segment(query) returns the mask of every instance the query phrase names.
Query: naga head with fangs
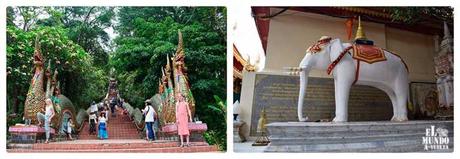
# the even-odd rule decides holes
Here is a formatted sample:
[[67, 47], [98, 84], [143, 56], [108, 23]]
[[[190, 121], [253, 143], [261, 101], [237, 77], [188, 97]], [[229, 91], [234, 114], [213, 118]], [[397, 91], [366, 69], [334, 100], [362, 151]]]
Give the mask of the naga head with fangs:
[[33, 62], [36, 68], [37, 67], [43, 67], [43, 57], [41, 53], [41, 48], [39, 39], [39, 35], [37, 35], [35, 42], [35, 46], [33, 58]]

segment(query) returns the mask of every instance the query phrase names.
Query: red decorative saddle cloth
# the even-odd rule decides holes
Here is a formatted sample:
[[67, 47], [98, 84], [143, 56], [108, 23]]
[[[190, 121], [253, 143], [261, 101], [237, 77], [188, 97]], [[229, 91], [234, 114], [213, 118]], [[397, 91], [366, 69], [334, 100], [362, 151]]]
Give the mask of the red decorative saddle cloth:
[[353, 45], [353, 58], [358, 60], [366, 62], [370, 64], [375, 63], [373, 62], [385, 61], [386, 59], [384, 52], [384, 50], [378, 47], [370, 45]]

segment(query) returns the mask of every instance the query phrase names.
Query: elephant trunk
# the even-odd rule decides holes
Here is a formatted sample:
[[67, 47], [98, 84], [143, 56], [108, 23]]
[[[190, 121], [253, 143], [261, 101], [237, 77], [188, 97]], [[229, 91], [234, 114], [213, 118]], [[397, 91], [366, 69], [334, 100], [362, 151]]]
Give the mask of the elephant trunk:
[[306, 91], [308, 83], [308, 77], [310, 70], [308, 67], [307, 68], [303, 68], [301, 72], [300, 73], [300, 86], [298, 102], [298, 117], [299, 121], [303, 122], [308, 120], [308, 117], [303, 117], [303, 106], [304, 98], [306, 94]]

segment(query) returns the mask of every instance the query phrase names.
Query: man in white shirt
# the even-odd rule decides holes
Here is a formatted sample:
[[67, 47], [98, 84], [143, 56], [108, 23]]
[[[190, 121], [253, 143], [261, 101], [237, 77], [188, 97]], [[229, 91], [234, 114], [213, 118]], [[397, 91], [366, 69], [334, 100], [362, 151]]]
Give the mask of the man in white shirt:
[[90, 107], [89, 120], [90, 127], [89, 132], [91, 134], [95, 134], [96, 132], [97, 115], [98, 109], [97, 104], [93, 101]]
[[145, 123], [147, 127], [147, 136], [149, 141], [151, 141], [155, 140], [155, 135], [153, 129], [154, 117], [156, 113], [152, 105], [152, 101], [149, 99], [148, 98], [145, 102], [146, 107], [142, 110], [145, 116]]

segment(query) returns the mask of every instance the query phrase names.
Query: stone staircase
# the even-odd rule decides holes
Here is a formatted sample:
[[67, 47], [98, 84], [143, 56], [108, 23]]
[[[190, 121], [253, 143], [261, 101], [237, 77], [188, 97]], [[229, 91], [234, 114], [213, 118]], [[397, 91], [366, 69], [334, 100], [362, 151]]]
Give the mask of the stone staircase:
[[87, 121], [79, 135], [78, 140], [68, 141], [60, 141], [58, 142], [54, 141], [47, 144], [42, 143], [26, 144], [11, 143], [7, 144], [7, 152], [19, 153], [28, 152], [32, 153], [41, 152], [92, 152], [96, 153], [101, 152], [128, 153], [132, 152], [141, 153], [158, 153], [165, 152], [169, 153], [184, 152], [188, 153], [193, 152], [219, 152], [218, 147], [214, 145], [210, 145], [205, 142], [191, 142], [191, 147], [179, 147], [180, 143], [174, 140], [156, 140], [153, 142], [149, 142], [141, 138], [136, 128], [127, 115], [123, 115], [122, 110], [116, 110], [117, 114], [116, 117], [109, 116], [108, 129], [109, 140], [99, 140], [96, 135], [89, 135], [89, 125]]
[[[131, 120], [128, 116], [123, 114], [121, 109], [120, 109], [116, 111], [116, 117], [111, 117], [113, 116], [109, 115], [108, 126], [107, 128], [109, 140], [114, 139], [139, 139], [141, 138], [137, 129]], [[98, 139], [96, 135], [90, 135], [89, 132], [89, 124], [90, 123], [86, 122], [82, 130], [79, 134], [79, 139], [82, 140]]]
[[[399, 122], [381, 121], [379, 122], [350, 122], [342, 123], [320, 122], [283, 122], [266, 124], [270, 135], [271, 142], [265, 150], [267, 152], [453, 152], [453, 121], [417, 121]], [[422, 138], [426, 136], [426, 129], [432, 126], [436, 128], [443, 128], [448, 130], [449, 144], [449, 149], [445, 150], [425, 151]]]
[[56, 139], [48, 144], [40, 143], [29, 144], [11, 143], [7, 143], [7, 152], [19, 153], [28, 152], [32, 153], [41, 152], [92, 152], [96, 153], [101, 152], [128, 153], [132, 152], [141, 153], [159, 153], [164, 152], [171, 153], [184, 152], [188, 153], [193, 152], [219, 152], [217, 145], [210, 145], [205, 142], [191, 142], [191, 147], [179, 147], [180, 143], [175, 140], [156, 140], [153, 142], [149, 142], [141, 138], [141, 137], [136, 127], [129, 117], [123, 114], [123, 110], [120, 109], [116, 111], [116, 117], [109, 116], [108, 127], [108, 132], [109, 140], [99, 140], [96, 135], [89, 135], [89, 123], [86, 122], [78, 136], [78, 140], [68, 141], [56, 141]]
[[16, 153], [28, 152], [32, 153], [39, 152], [58, 152], [56, 153], [65, 152], [95, 152], [93, 153], [102, 152], [114, 152], [118, 153], [143, 152], [155, 153], [166, 152], [172, 153], [177, 152], [218, 152], [217, 146], [211, 146], [204, 142], [192, 142], [190, 147], [179, 147], [179, 143], [174, 141], [159, 140], [152, 142], [147, 142], [147, 141], [138, 139], [134, 140], [124, 139], [118, 140], [80, 140], [60, 142], [52, 142], [48, 144], [39, 143], [35, 144], [23, 144], [9, 145], [17, 148], [11, 149], [7, 149], [8, 152], [18, 152]]

